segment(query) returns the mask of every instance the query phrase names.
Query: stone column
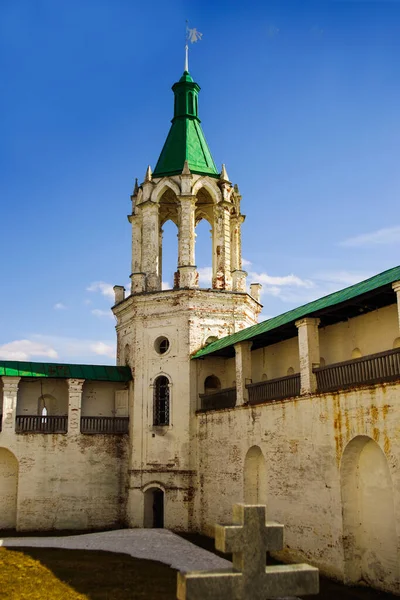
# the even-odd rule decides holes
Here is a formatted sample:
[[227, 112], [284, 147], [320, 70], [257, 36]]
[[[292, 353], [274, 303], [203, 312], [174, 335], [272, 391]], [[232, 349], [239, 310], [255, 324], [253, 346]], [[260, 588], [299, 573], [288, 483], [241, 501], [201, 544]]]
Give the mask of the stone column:
[[397, 303], [398, 312], [399, 328], [400, 331], [400, 281], [397, 281], [392, 284], [392, 287], [395, 292], [397, 296]]
[[67, 379], [68, 387], [68, 435], [76, 435], [80, 433], [81, 412], [82, 396], [82, 390], [85, 379]]
[[251, 283], [250, 286], [250, 294], [256, 301], [260, 303], [261, 295], [262, 285], [258, 283]]
[[132, 225], [132, 244], [131, 279], [131, 294], [138, 293], [145, 291], [145, 275], [142, 271], [141, 262], [142, 264], [142, 230], [141, 217], [138, 215], [129, 215], [128, 218]]
[[215, 230], [214, 241], [214, 246], [213, 250], [215, 259], [214, 263], [213, 282], [213, 289], [221, 289], [232, 290], [231, 260], [230, 237], [230, 210], [232, 207], [229, 202], [223, 201], [218, 204], [214, 210], [214, 226]]
[[319, 338], [318, 326], [321, 320], [317, 318], [305, 318], [295, 322], [295, 324], [298, 329], [299, 359], [300, 360], [301, 394], [310, 394], [317, 391], [317, 386], [316, 377], [313, 371], [313, 367], [319, 366], [320, 361]]
[[19, 382], [21, 378], [20, 377], [4, 376], [2, 377], [3, 385], [3, 397], [2, 420], [2, 432], [14, 433], [15, 429], [15, 425], [17, 409], [17, 398]]
[[140, 205], [142, 212], [142, 271], [146, 277], [146, 291], [157, 291], [161, 289], [161, 284], [159, 274], [159, 222], [158, 205], [151, 201], [146, 201]]
[[236, 388], [237, 392], [237, 399], [236, 404], [237, 406], [242, 405], [248, 402], [248, 391], [246, 387], [246, 383], [251, 383], [251, 351], [252, 341], [243, 341], [234, 345], [235, 351]]
[[198, 287], [198, 275], [195, 264], [195, 208], [196, 196], [188, 196], [179, 196], [180, 205], [179, 216], [178, 241], [178, 288], [194, 288]]
[[241, 240], [241, 225], [244, 220], [244, 215], [233, 215], [231, 218], [231, 264], [232, 286], [233, 291], [246, 292], [246, 282], [247, 272], [242, 269]]
[[114, 303], [117, 304], [125, 299], [125, 290], [124, 286], [115, 285], [114, 287], [113, 285], [114, 297]]

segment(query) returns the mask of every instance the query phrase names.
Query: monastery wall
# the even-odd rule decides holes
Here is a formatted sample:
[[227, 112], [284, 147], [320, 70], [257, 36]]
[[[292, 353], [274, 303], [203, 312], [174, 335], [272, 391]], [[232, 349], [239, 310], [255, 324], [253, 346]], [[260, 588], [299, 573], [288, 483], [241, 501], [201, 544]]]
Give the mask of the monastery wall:
[[[16, 522], [18, 531], [31, 530], [47, 530], [107, 528], [124, 523], [125, 492], [128, 452], [128, 436], [104, 435], [33, 434], [15, 434], [9, 437], [3, 431], [0, 435], [0, 461], [10, 462], [12, 456], [17, 460], [17, 471], [14, 476], [17, 483], [17, 497], [6, 490], [0, 489], [0, 498], [7, 497], [8, 510], [4, 509], [0, 518], [0, 528], [11, 528], [15, 525], [12, 520], [12, 511], [16, 508]], [[8, 456], [6, 450], [13, 454]]]
[[246, 406], [197, 414], [198, 466], [198, 492], [195, 512], [198, 516], [198, 527], [205, 534], [212, 535], [214, 523], [230, 523], [233, 502], [266, 502], [268, 518], [285, 524], [285, 549], [281, 557], [288, 561], [310, 561], [326, 575], [351, 582], [363, 579], [375, 587], [398, 593], [400, 586], [400, 480], [399, 459], [400, 451], [399, 408], [400, 384], [383, 384], [323, 395], [319, 394], [254, 406]]
[[[0, 435], [0, 529], [15, 528], [19, 530], [99, 529], [120, 526], [125, 522], [126, 493], [129, 447], [128, 435], [98, 434], [80, 434], [79, 401], [68, 388], [68, 379], [24, 379], [19, 381], [15, 407], [10, 414], [10, 395], [3, 407], [3, 420]], [[115, 399], [120, 394], [128, 394], [124, 383], [86, 381], [83, 385], [82, 416], [113, 416], [116, 411]], [[40, 415], [44, 400], [48, 416], [66, 415], [70, 412], [68, 419], [68, 433], [16, 433], [15, 416], [28, 417]], [[4, 377], [1, 382], [1, 393], [5, 388]], [[49, 418], [44, 416], [43, 420], [46, 424]]]

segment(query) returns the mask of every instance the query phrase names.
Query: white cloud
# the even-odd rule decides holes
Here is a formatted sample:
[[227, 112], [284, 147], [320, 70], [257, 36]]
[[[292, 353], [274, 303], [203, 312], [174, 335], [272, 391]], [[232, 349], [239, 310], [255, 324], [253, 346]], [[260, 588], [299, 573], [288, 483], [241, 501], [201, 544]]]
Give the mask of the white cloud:
[[84, 299], [83, 303], [86, 305], [91, 305], [93, 303], [92, 300], [88, 299]]
[[27, 342], [38, 346], [52, 350], [57, 354], [53, 357], [48, 354], [49, 358], [57, 358], [59, 362], [81, 363], [94, 364], [111, 364], [115, 363], [116, 349], [115, 343], [113, 339], [102, 338], [98, 339], [82, 339], [69, 337], [33, 334]]
[[108, 318], [112, 319], [115, 317], [114, 316], [111, 310], [94, 309], [90, 311], [93, 315], [99, 318]]
[[58, 359], [58, 353], [51, 345], [26, 339], [16, 340], [0, 346], [0, 359], [7, 360], [26, 361], [36, 357], [44, 357], [48, 359]]
[[245, 267], [251, 266], [252, 262], [244, 258], [242, 258], [242, 265]]
[[314, 277], [316, 280], [338, 284], [341, 286], [349, 286], [360, 282], [372, 276], [374, 273], [360, 272], [351, 272], [342, 270], [340, 271], [330, 271], [317, 273]]
[[249, 276], [252, 282], [257, 282], [269, 286], [274, 290], [279, 290], [280, 286], [302, 287], [307, 288], [311, 288], [314, 286], [313, 282], [307, 279], [302, 279], [299, 277], [292, 274], [284, 276], [271, 276], [266, 273], [262, 273], [250, 272]]
[[115, 349], [116, 348], [111, 345], [106, 344], [103, 342], [97, 342], [95, 343], [90, 345], [90, 349], [97, 355], [106, 356], [110, 358], [115, 358]]
[[198, 269], [199, 277], [199, 285], [205, 287], [211, 287], [212, 277], [212, 267], [201, 267]]
[[162, 290], [167, 290], [172, 289], [172, 286], [168, 283], [170, 282], [162, 281]]
[[57, 303], [52, 307], [56, 310], [65, 310], [67, 309], [66, 305], [62, 304], [64, 303], [59, 302]]
[[356, 236], [343, 241], [339, 243], [340, 246], [349, 247], [359, 247], [366, 246], [383, 245], [400, 243], [400, 226], [395, 226], [393, 227], [385, 228], [372, 232]]
[[86, 289], [87, 291], [92, 292], [100, 292], [101, 294], [114, 301], [114, 293], [113, 286], [110, 284], [102, 281], [98, 281], [96, 282], [92, 282]]

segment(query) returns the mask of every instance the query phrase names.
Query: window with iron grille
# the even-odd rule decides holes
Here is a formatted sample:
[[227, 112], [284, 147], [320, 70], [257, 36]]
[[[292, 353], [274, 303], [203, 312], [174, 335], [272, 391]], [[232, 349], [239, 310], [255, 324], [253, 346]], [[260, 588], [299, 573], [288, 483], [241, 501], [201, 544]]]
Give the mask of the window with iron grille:
[[169, 381], [167, 377], [163, 376], [159, 376], [155, 381], [154, 388], [154, 415], [153, 424], [156, 426], [160, 426], [169, 425]]

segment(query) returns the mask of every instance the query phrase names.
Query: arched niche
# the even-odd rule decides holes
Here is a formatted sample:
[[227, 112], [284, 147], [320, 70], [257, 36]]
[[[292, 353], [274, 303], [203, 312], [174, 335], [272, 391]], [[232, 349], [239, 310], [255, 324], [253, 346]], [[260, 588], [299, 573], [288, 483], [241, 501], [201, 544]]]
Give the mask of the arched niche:
[[293, 375], [294, 373], [294, 369], [293, 367], [289, 367], [287, 370], [287, 375], [290, 376], [288, 375]]
[[215, 392], [221, 389], [221, 383], [218, 377], [214, 375], [209, 375], [211, 376], [206, 377], [204, 384], [204, 393], [206, 394]]
[[353, 359], [357, 359], [362, 357], [362, 355], [361, 350], [357, 347], [352, 350], [351, 358]]
[[399, 557], [397, 547], [397, 539], [392, 480], [387, 459], [379, 445], [368, 436], [357, 436], [347, 444], [342, 457], [340, 470], [343, 526], [343, 540], [345, 564], [345, 581], [352, 584], [365, 583], [384, 590], [392, 590], [394, 585], [399, 582]]
[[155, 484], [146, 488], [144, 492], [144, 515], [143, 524], [145, 528], [164, 528], [164, 518], [165, 508], [164, 504], [165, 494], [163, 489]]
[[244, 502], [248, 504], [266, 504], [267, 500], [267, 488], [266, 465], [265, 459], [261, 450], [258, 446], [252, 446], [247, 452], [244, 463], [244, 479], [243, 483], [244, 487]]
[[16, 529], [17, 513], [18, 474], [18, 462], [14, 454], [4, 448], [0, 448], [0, 530], [11, 529]]

